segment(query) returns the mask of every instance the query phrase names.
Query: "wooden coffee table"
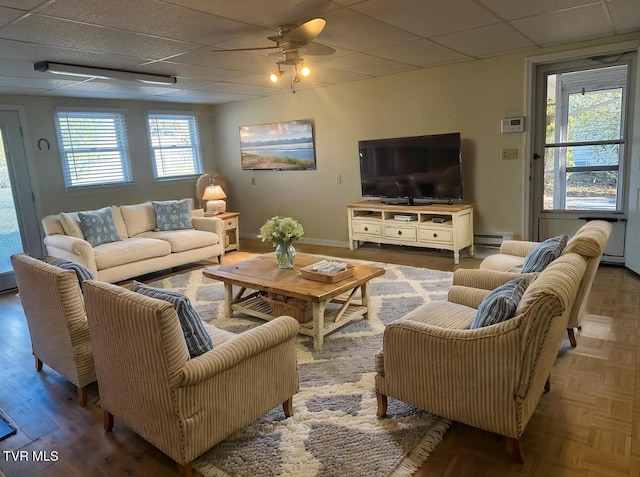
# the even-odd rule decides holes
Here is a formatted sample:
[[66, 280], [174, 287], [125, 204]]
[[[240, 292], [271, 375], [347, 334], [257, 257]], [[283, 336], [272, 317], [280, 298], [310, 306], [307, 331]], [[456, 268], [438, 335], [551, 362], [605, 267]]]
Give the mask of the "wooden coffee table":
[[[352, 263], [354, 270], [353, 275], [335, 283], [326, 283], [302, 278], [300, 268], [310, 265], [325, 258], [301, 253], [296, 254], [296, 266], [292, 269], [278, 269], [274, 253], [268, 253], [235, 264], [203, 269], [204, 276], [223, 282], [225, 287], [225, 305], [227, 317], [232, 317], [234, 310], [266, 320], [274, 319], [269, 303], [263, 298], [265, 293], [295, 298], [311, 303], [313, 320], [299, 324], [299, 333], [313, 337], [316, 351], [322, 348], [324, 336], [350, 322], [368, 317], [369, 293], [369, 281], [386, 273], [383, 268]], [[236, 295], [233, 294], [233, 286], [241, 287]], [[330, 303], [338, 304], [328, 309]], [[358, 289], [361, 297], [356, 300]]]

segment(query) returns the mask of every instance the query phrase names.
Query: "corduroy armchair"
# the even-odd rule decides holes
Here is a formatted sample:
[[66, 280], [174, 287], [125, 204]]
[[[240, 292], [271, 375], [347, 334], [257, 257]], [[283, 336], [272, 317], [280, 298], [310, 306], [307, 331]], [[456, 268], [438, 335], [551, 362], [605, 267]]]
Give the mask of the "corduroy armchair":
[[377, 355], [375, 382], [379, 417], [386, 416], [387, 397], [391, 397], [444, 417], [511, 438], [516, 458], [522, 463], [523, 458], [519, 440], [544, 390], [548, 390], [550, 373], [561, 345], [568, 318], [568, 310], [587, 267], [586, 261], [580, 254], [568, 253], [555, 260], [540, 274], [525, 276], [530, 282], [512, 318], [500, 323], [473, 330], [469, 329], [481, 301], [495, 286], [523, 275], [480, 270], [457, 270], [446, 302], [435, 302], [422, 305], [399, 320], [388, 325], [384, 332], [382, 352]]
[[[576, 252], [584, 256], [587, 260], [587, 270], [580, 285], [576, 298], [571, 307], [567, 328], [567, 332], [572, 348], [577, 346], [574, 330], [576, 328], [581, 329], [581, 323], [585, 314], [589, 294], [597, 271], [612, 230], [612, 225], [608, 222], [600, 220], [593, 220], [586, 223], [571, 237], [562, 253]], [[500, 253], [486, 257], [480, 265], [480, 269], [488, 270], [507, 271], [518, 268], [522, 266], [528, 254], [539, 242], [508, 240], [501, 244]]]
[[28, 326], [37, 371], [42, 370], [43, 362], [77, 386], [80, 405], [84, 407], [87, 402], [87, 386], [96, 380], [92, 350], [82, 294], [76, 273], [71, 270], [65, 270], [24, 254], [17, 254], [10, 257], [15, 275], [24, 312]]
[[191, 464], [193, 460], [233, 433], [254, 421], [281, 403], [287, 417], [293, 414], [292, 398], [298, 389], [298, 375], [295, 344], [299, 323], [291, 317], [281, 317], [238, 335], [206, 326], [214, 344], [214, 349], [191, 359], [176, 312], [171, 304], [105, 282], [87, 281], [83, 287], [97, 374], [101, 405], [105, 416], [105, 430], [112, 431], [114, 415], [124, 423], [179, 464], [181, 475], [191, 475]]

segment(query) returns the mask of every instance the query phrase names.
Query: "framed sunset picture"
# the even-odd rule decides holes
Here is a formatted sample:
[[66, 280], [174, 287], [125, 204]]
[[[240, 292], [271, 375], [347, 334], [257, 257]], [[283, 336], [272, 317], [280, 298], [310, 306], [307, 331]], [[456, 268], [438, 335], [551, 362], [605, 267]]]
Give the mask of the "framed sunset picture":
[[314, 144], [313, 125], [311, 120], [295, 120], [293, 121], [273, 123], [240, 127], [241, 157], [243, 170], [316, 170], [315, 149]]

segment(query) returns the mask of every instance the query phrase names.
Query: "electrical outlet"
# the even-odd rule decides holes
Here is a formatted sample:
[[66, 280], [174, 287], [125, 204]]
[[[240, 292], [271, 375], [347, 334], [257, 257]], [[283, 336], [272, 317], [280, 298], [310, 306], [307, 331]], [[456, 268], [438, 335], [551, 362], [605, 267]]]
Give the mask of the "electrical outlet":
[[255, 177], [251, 177], [251, 185], [256, 185], [256, 182]]
[[336, 183], [339, 184], [341, 183], [341, 175], [339, 174], [337, 175], [336, 176]]
[[517, 160], [518, 158], [518, 149], [516, 148], [505, 148], [503, 149], [502, 150], [502, 160]]

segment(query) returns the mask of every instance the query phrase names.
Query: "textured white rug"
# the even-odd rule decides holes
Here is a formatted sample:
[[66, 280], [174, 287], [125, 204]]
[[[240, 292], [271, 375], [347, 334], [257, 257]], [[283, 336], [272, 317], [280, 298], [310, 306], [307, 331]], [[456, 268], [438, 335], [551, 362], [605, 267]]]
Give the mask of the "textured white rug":
[[[322, 351], [314, 351], [311, 337], [298, 336], [298, 355], [300, 390], [294, 397], [294, 417], [286, 419], [279, 405], [261, 419], [217, 445], [194, 463], [194, 467], [206, 477], [227, 476], [256, 477], [286, 476], [299, 477], [357, 477], [410, 476], [417, 470], [441, 440], [451, 422], [390, 398], [387, 419], [377, 419], [374, 386], [374, 356], [382, 348], [382, 335], [385, 325], [396, 320], [420, 304], [431, 301], [444, 300], [452, 278], [451, 273], [398, 265], [376, 264], [385, 268], [387, 273], [371, 282], [371, 309], [369, 319], [352, 323], [327, 336]], [[152, 285], [184, 292], [188, 296], [204, 320], [215, 326], [238, 333], [261, 324], [263, 320], [237, 315], [230, 319], [225, 317], [223, 307], [224, 292], [222, 284], [203, 277], [200, 269], [157, 281]]]

